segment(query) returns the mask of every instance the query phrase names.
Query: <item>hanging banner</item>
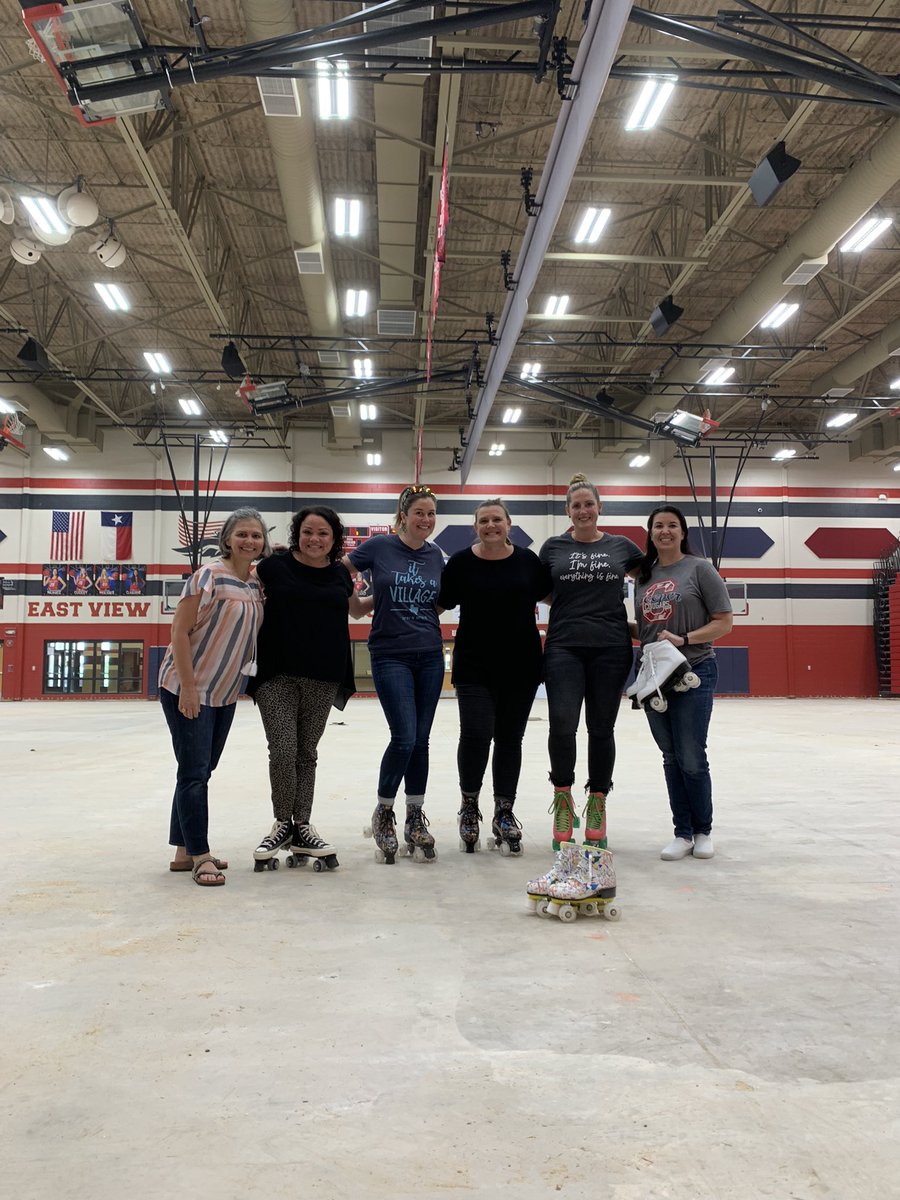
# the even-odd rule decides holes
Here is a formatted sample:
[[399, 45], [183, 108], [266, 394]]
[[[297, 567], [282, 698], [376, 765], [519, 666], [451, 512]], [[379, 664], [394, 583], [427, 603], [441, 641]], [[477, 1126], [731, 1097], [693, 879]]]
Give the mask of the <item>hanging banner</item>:
[[437, 311], [441, 282], [442, 268], [445, 262], [446, 248], [446, 236], [449, 218], [448, 143], [445, 135], [434, 252], [431, 307], [428, 323], [426, 373], [426, 379], [430, 381], [432, 358], [432, 347], [433, 329]]

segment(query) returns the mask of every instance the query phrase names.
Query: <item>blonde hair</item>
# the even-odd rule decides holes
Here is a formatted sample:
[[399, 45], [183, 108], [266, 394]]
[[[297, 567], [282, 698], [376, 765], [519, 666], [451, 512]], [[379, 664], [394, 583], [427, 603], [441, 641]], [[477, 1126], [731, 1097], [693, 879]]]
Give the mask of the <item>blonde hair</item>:
[[393, 523], [393, 528], [396, 533], [401, 529], [404, 517], [408, 514], [409, 510], [417, 499], [431, 499], [436, 504], [436, 497], [430, 487], [423, 485], [409, 485], [402, 490], [398, 502], [398, 506]]
[[566, 494], [565, 506], [568, 511], [572, 495], [576, 492], [582, 490], [588, 490], [593, 496], [599, 507], [601, 503], [598, 491], [595, 485], [582, 474], [577, 474], [572, 477]]

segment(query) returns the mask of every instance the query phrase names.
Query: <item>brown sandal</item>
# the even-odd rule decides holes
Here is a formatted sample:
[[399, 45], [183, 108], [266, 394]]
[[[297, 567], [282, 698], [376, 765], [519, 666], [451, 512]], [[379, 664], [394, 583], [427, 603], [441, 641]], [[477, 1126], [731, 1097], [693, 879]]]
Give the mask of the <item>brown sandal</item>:
[[193, 864], [192, 875], [194, 882], [203, 887], [212, 887], [224, 885], [226, 881], [214, 857], [210, 855]]
[[[185, 872], [193, 870], [193, 860], [189, 858], [184, 860], [177, 859], [170, 861], [169, 868], [170, 872]], [[228, 869], [228, 861], [216, 858], [209, 859], [220, 872]]]

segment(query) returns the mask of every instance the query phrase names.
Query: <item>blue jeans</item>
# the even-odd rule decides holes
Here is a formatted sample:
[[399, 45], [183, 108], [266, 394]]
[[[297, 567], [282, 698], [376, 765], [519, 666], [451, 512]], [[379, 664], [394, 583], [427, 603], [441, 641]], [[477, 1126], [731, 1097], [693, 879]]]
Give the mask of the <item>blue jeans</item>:
[[610, 791], [616, 755], [614, 729], [625, 683], [633, 662], [633, 653], [630, 642], [623, 640], [621, 645], [598, 648], [571, 648], [552, 646], [546, 650], [544, 662], [550, 732], [548, 740], [551, 782], [557, 787], [571, 787], [575, 780], [576, 738], [582, 705], [584, 703], [588, 740], [588, 790], [605, 794]]
[[690, 840], [697, 834], [711, 833], [713, 814], [711, 778], [706, 754], [707, 736], [718, 673], [717, 661], [711, 657], [691, 668], [702, 680], [698, 688], [685, 691], [667, 693], [668, 709], [662, 714], [646, 709], [652, 735], [663, 755], [664, 771], [673, 819], [675, 836]]
[[235, 704], [218, 707], [201, 706], [199, 716], [189, 720], [178, 711], [178, 696], [161, 687], [159, 694], [160, 702], [170, 730], [178, 768], [170, 822], [170, 845], [184, 847], [189, 855], [208, 853], [208, 781], [220, 758], [234, 717]]
[[481, 789], [493, 741], [492, 775], [494, 795], [514, 800], [521, 770], [522, 744], [537, 685], [493, 686], [474, 684], [458, 684], [456, 688], [460, 725], [457, 761], [461, 792], [476, 793]]
[[378, 797], [393, 800], [404, 779], [406, 796], [420, 798], [424, 796], [427, 783], [429, 762], [429, 737], [443, 682], [444, 666], [442, 649], [432, 651], [371, 656], [371, 668], [375, 688], [390, 729], [391, 738], [382, 760], [379, 774]]

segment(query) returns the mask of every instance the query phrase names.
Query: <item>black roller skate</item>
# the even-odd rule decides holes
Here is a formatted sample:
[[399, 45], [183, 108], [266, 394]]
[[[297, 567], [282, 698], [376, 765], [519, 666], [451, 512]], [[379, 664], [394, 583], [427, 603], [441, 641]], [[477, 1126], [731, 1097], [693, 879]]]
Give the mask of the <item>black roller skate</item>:
[[460, 837], [459, 846], [460, 851], [466, 853], [473, 853], [481, 849], [480, 834], [480, 823], [483, 818], [478, 806], [478, 793], [470, 794], [463, 792], [458, 818], [459, 832]]
[[254, 852], [254, 872], [278, 869], [279, 861], [276, 856], [278, 851], [290, 842], [293, 835], [293, 824], [289, 821], [276, 821], [273, 825], [269, 834], [261, 840]]
[[375, 861], [379, 863], [393, 864], [398, 850], [398, 840], [396, 834], [396, 820], [393, 807], [378, 802], [373, 813], [371, 822], [363, 831], [365, 836], [375, 838]]
[[505, 797], [496, 796], [492, 828], [493, 839], [488, 841], [489, 849], [498, 849], [502, 856], [519, 856], [522, 852], [521, 840], [522, 832], [521, 825], [514, 815], [513, 810], [514, 801]]
[[416, 862], [433, 862], [436, 857], [434, 839], [428, 830], [429, 822], [424, 813], [421, 805], [407, 805], [407, 809], [404, 836], [405, 845], [400, 850], [401, 855], [406, 854]]
[[286, 858], [286, 865], [290, 868], [304, 866], [308, 857], [313, 859], [313, 869], [318, 872], [337, 868], [339, 864], [334, 847], [323, 840], [311, 824], [295, 824], [290, 850]]

